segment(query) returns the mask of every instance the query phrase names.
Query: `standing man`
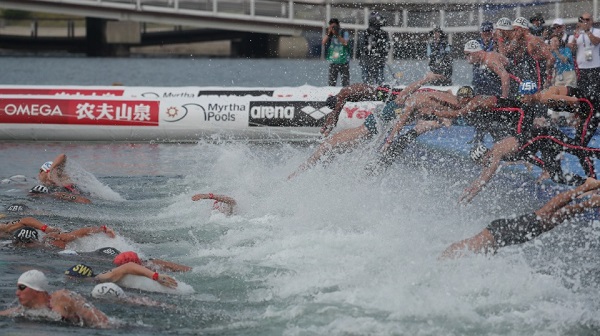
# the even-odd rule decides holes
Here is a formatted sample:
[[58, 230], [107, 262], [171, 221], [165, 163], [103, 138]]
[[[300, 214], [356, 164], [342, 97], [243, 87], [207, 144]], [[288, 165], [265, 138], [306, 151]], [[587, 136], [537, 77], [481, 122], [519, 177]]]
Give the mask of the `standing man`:
[[372, 12], [369, 18], [367, 30], [359, 33], [357, 51], [357, 55], [362, 72], [362, 79], [365, 84], [374, 85], [381, 85], [384, 81], [384, 70], [390, 47], [389, 34], [381, 28], [387, 23], [385, 19], [379, 12]]
[[341, 30], [339, 20], [335, 18], [330, 19], [326, 34], [322, 40], [322, 44], [325, 49], [326, 58], [330, 63], [329, 67], [328, 84], [330, 86], [336, 86], [338, 74], [341, 78], [342, 86], [348, 86], [350, 81], [349, 61], [350, 53], [348, 44], [349, 40], [349, 34], [346, 30]]
[[576, 59], [579, 70], [578, 87], [585, 91], [589, 95], [598, 95], [600, 88], [600, 29], [593, 28], [593, 19], [591, 14], [586, 12], [579, 17], [574, 36], [569, 39], [569, 46], [576, 49]]
[[429, 59], [428, 67], [433, 73], [442, 75], [446, 78], [438, 81], [431, 82], [430, 85], [439, 86], [448, 86], [452, 85], [453, 62], [451, 54], [451, 47], [448, 43], [448, 36], [441, 28], [437, 27], [429, 32], [429, 40], [427, 43], [427, 56]]

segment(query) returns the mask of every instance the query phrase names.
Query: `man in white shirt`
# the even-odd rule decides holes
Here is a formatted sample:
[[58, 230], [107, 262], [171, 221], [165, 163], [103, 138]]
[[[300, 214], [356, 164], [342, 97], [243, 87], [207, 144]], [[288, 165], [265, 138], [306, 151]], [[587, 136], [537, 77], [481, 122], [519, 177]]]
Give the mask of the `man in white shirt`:
[[581, 15], [578, 20], [579, 21], [575, 29], [575, 34], [569, 40], [569, 46], [576, 49], [576, 59], [579, 70], [578, 87], [584, 91], [587, 95], [597, 95], [600, 90], [600, 29], [593, 28], [593, 18], [591, 14], [587, 12]]

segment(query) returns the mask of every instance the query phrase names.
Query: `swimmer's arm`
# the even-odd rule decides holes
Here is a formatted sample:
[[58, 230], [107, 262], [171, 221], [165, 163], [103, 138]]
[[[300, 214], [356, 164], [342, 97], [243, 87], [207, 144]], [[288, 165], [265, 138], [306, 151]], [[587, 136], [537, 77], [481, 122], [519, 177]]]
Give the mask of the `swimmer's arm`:
[[432, 72], [427, 72], [425, 77], [410, 84], [405, 87], [397, 96], [395, 102], [400, 105], [403, 105], [405, 100], [412, 94], [418, 90], [421, 86], [426, 84], [437, 79], [441, 79], [446, 78], [442, 75], [435, 74]]
[[[183, 265], [159, 259], [152, 259], [148, 260], [148, 266], [157, 266], [157, 268], [161, 270], [165, 270], [175, 272], [187, 272], [191, 270], [192, 268], [188, 266]], [[155, 267], [151, 267], [149, 268], [153, 268]]]
[[402, 130], [408, 122], [408, 121], [413, 114], [414, 109], [410, 108], [411, 109], [405, 109], [404, 113], [401, 115], [399, 119], [393, 127], [391, 131], [389, 133], [385, 141], [385, 143], [381, 151], [385, 151], [393, 141], [396, 137]]
[[600, 206], [600, 195], [593, 195], [588, 199], [580, 203], [568, 205], [555, 212], [550, 218], [549, 222], [558, 224], [578, 214], [586, 211]]
[[[328, 114], [324, 124], [320, 131], [324, 136], [328, 136], [333, 128], [338, 124], [339, 116], [345, 104], [350, 97], [359, 97], [363, 100], [373, 96], [374, 94], [374, 89], [370, 86], [362, 83], [358, 83], [342, 88], [336, 96], [337, 100], [336, 104], [332, 111]], [[360, 100], [353, 99], [353, 101], [358, 101]]]
[[14, 308], [5, 309], [7, 310], [0, 311], [0, 316], [11, 316], [22, 310], [22, 308], [20, 307], [12, 307]]
[[109, 328], [109, 319], [105, 314], [86, 301], [83, 297], [76, 293], [65, 290], [59, 290], [59, 291], [52, 293], [50, 300], [51, 305], [55, 311], [65, 318], [74, 322], [78, 322], [78, 319], [87, 326], [101, 328]]
[[56, 157], [55, 157], [48, 173], [49, 178], [55, 183], [60, 184], [58, 185], [70, 184], [70, 180], [68, 176], [65, 175], [64, 169], [66, 164], [67, 158], [65, 154], [60, 154]]
[[71, 193], [67, 192], [54, 192], [49, 195], [51, 196], [58, 199], [77, 203], [86, 204], [90, 204], [91, 200], [85, 197]]
[[106, 233], [110, 238], [114, 238], [115, 234], [113, 230], [103, 225], [99, 227], [88, 227], [75, 230], [71, 232], [62, 233], [54, 234], [49, 235], [52, 239], [61, 241], [67, 243], [79, 238], [82, 238], [93, 234], [102, 233]]
[[490, 151], [489, 156], [485, 155], [488, 163], [482, 171], [479, 177], [474, 181], [471, 184], [463, 193], [459, 198], [459, 202], [464, 203], [468, 203], [481, 191], [484, 186], [494, 175], [500, 165], [502, 158], [513, 151], [512, 143], [517, 140], [511, 137], [503, 140], [500, 142], [494, 145]]
[[210, 194], [197, 194], [193, 196], [192, 197], [192, 201], [196, 201], [204, 199], [209, 199], [214, 200], [227, 204], [233, 208], [237, 205], [236, 201], [232, 198], [224, 195], [221, 195], [209, 193]]
[[53, 227], [51, 227], [32, 217], [24, 217], [18, 222], [20, 222], [22, 226], [27, 226], [32, 227], [38, 230], [45, 232], [45, 233], [60, 232], [60, 229]]
[[[155, 272], [141, 265], [131, 262], [129, 262], [104, 273], [102, 273], [96, 276], [97, 279], [104, 282], [108, 281], [113, 282], [117, 282], [121, 279], [126, 275], [134, 275], [143, 276], [148, 278], [153, 279]], [[156, 280], [158, 282], [162, 285], [171, 288], [176, 288], [177, 284], [176, 280], [168, 276], [163, 274], [159, 274]]]

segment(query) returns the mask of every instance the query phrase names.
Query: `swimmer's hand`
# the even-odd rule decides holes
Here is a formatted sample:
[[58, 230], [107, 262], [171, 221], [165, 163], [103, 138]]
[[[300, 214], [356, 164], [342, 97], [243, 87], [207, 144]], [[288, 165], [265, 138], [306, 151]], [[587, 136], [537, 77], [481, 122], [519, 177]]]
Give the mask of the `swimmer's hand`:
[[464, 190], [462, 194], [459, 198], [459, 204], [461, 204], [466, 205], [466, 204], [471, 202], [472, 199], [476, 196], [478, 192], [479, 191], [472, 187], [469, 187]]
[[104, 225], [103, 230], [108, 237], [111, 238], [115, 238], [116, 236], [116, 234], [113, 229], [109, 228], [105, 226]]
[[446, 78], [445, 76], [440, 74], [436, 74], [430, 71], [429, 72], [428, 71], [423, 79], [427, 81], [425, 82], [429, 82], [437, 80], [442, 80]]
[[177, 288], [178, 285], [176, 280], [173, 278], [167, 275], [161, 274], [159, 274], [158, 278], [156, 281], [160, 283], [162, 285], [169, 288]]
[[193, 196], [192, 197], [192, 201], [198, 201], [204, 199], [210, 199], [210, 195], [208, 194], [197, 194]]

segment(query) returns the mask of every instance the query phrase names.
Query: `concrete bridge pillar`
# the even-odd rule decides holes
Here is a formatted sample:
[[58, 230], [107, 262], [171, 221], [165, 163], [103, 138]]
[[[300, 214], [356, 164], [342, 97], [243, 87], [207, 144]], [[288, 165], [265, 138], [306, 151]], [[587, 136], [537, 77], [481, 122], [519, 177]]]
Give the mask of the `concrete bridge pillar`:
[[260, 33], [247, 33], [240, 39], [232, 41], [231, 55], [234, 57], [239, 56], [239, 57], [256, 58], [273, 58], [278, 56], [279, 44], [279, 37], [280, 36]]
[[141, 40], [141, 30], [139, 24], [135, 22], [125, 21], [110, 21], [103, 19], [87, 17], [86, 24], [87, 56], [99, 57], [106, 56], [129, 56], [130, 52], [130, 46], [140, 44]]

